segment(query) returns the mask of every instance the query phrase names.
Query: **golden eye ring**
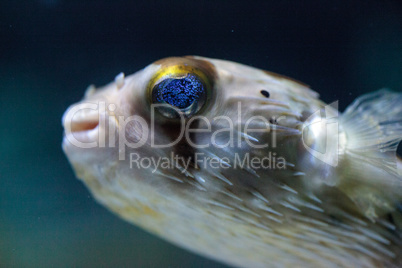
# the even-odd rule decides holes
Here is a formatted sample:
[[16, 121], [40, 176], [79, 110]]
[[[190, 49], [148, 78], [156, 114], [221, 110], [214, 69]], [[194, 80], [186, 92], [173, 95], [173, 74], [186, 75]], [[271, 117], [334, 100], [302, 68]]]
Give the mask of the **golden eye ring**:
[[148, 85], [147, 90], [147, 99], [151, 105], [155, 105], [155, 109], [163, 116], [167, 118], [173, 119], [182, 117], [187, 118], [201, 112], [206, 105], [212, 94], [212, 85], [211, 80], [201, 69], [186, 63], [181, 64], [177, 64], [162, 66], [158, 72], [153, 76]]

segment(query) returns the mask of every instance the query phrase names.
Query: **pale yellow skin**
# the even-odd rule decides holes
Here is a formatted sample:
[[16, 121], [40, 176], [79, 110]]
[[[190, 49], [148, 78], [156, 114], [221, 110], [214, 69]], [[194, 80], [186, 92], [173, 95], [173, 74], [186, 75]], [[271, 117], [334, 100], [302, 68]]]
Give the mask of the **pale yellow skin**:
[[[212, 120], [216, 116], [225, 115], [233, 119], [235, 129], [251, 116], [259, 115], [268, 118], [284, 116], [284, 120], [276, 122], [278, 147], [274, 148], [254, 149], [246, 144], [229, 150], [210, 148], [194, 150], [217, 158], [232, 157], [236, 153], [260, 156], [272, 151], [285, 158], [288, 164], [285, 170], [254, 170], [192, 168], [183, 173], [183, 167], [154, 172], [150, 169], [130, 168], [129, 154], [135, 152], [144, 157], [168, 157], [173, 148], [152, 148], [149, 139], [144, 146], [135, 149], [125, 148], [125, 160], [119, 160], [119, 146], [85, 149], [76, 147], [69, 142], [70, 134], [82, 142], [96, 141], [100, 135], [108, 140], [111, 133], [105, 130], [113, 126], [117, 134], [123, 129], [117, 118], [140, 115], [149, 123], [149, 104], [147, 89], [150, 80], [170, 61], [181, 61], [181, 59], [168, 59], [163, 62], [159, 61], [132, 75], [118, 78], [110, 84], [97, 90], [89, 89], [82, 103], [98, 103], [115, 104], [116, 110], [104, 112], [99, 119], [97, 113], [83, 112], [76, 115], [72, 121], [64, 120], [64, 127], [74, 129], [63, 139], [63, 148], [78, 177], [83, 180], [97, 200], [124, 219], [182, 247], [230, 265], [241, 267], [290, 267], [294, 266], [313, 267], [366, 267], [399, 265], [401, 254], [401, 217], [394, 206], [401, 201], [401, 176], [397, 174], [395, 155], [386, 155], [369, 146], [379, 142], [378, 134], [382, 143], [396, 139], [400, 133], [386, 136], [376, 122], [368, 123], [351, 111], [340, 122], [339, 135], [339, 163], [336, 168], [314, 158], [303, 148], [302, 131], [314, 112], [324, 108], [325, 104], [318, 100], [318, 95], [303, 84], [258, 69], [227, 61], [196, 57], [185, 61], [205, 62], [214, 69], [214, 95], [206, 109], [201, 110], [200, 115]], [[159, 115], [153, 132], [149, 131], [149, 136], [154, 135], [158, 141], [169, 141], [170, 131], [178, 126]], [[126, 128], [125, 138], [132, 142], [137, 141], [143, 131], [138, 125], [133, 124]], [[359, 145], [359, 124], [375, 128], [377, 133], [365, 137], [366, 143]], [[311, 130], [305, 138], [314, 147], [315, 138], [324, 135], [321, 130]], [[254, 133], [258, 143], [272, 140], [272, 132]], [[208, 137], [196, 135], [196, 143], [204, 144]], [[103, 125], [99, 123], [106, 114], [112, 118]], [[174, 154], [186, 154], [185, 150], [175, 147]], [[259, 92], [263, 89], [269, 91], [270, 97], [266, 98]], [[240, 102], [242, 111], [240, 122], [237, 113]], [[378, 159], [386, 159], [388, 164], [383, 166]], [[393, 215], [394, 223], [388, 222], [388, 215]], [[362, 153], [359, 148], [366, 146], [370, 148]], [[224, 126], [217, 124], [212, 127], [219, 129]], [[399, 116], [400, 111], [395, 109], [395, 115]], [[395, 146], [389, 150], [395, 152]]]

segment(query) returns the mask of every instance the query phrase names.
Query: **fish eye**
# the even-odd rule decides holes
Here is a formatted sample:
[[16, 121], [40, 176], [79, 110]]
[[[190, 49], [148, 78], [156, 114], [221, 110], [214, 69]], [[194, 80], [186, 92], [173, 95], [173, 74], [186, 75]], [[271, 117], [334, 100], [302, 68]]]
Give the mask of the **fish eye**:
[[163, 70], [161, 74], [156, 75], [149, 88], [149, 97], [151, 104], [162, 104], [160, 105], [155, 105], [155, 109], [163, 116], [167, 118], [180, 118], [180, 114], [187, 118], [188, 118], [197, 113], [204, 107], [207, 101], [209, 93], [209, 85], [205, 75], [203, 75], [201, 71], [187, 66], [174, 66]]
[[[205, 102], [206, 92], [203, 84], [198, 77], [192, 74], [188, 74], [184, 77], [178, 78], [167, 78], [155, 85], [152, 91], [152, 102], [154, 103], [167, 104], [180, 110], [187, 117], [198, 112]], [[162, 114], [167, 117], [175, 116], [175, 110], [169, 109], [167, 105], [166, 109], [159, 110]]]

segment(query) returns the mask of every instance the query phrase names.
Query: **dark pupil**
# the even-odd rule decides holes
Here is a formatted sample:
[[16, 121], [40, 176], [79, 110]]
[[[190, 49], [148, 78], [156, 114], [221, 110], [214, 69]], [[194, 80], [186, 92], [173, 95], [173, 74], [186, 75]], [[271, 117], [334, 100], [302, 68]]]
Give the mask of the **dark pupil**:
[[194, 103], [194, 101], [198, 100], [203, 92], [204, 91], [203, 86], [196, 76], [189, 74], [185, 77], [180, 79], [176, 79], [170, 78], [165, 80], [156, 86], [161, 90], [157, 96], [157, 101], [161, 103], [161, 102], [165, 102], [173, 106], [183, 109], [188, 107]]

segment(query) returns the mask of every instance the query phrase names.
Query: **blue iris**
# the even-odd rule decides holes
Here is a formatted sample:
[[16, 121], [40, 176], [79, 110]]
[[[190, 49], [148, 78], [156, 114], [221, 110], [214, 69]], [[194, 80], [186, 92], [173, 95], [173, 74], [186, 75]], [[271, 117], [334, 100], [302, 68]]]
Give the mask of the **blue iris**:
[[187, 76], [183, 78], [168, 78], [164, 80], [160, 83], [156, 85], [153, 91], [153, 98], [155, 102], [162, 103], [166, 103], [176, 107], [180, 109], [184, 109], [190, 106], [195, 102], [199, 100], [202, 95], [206, 93], [203, 85], [200, 81], [196, 76], [191, 74], [187, 74]]

